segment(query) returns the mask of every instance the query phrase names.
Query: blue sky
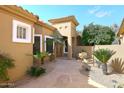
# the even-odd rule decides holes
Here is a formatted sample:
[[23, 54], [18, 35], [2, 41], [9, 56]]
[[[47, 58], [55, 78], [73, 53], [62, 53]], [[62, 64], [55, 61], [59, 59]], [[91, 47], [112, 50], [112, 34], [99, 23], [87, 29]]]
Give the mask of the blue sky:
[[88, 25], [89, 23], [94, 22], [96, 24], [106, 25], [110, 26], [115, 23], [119, 25], [119, 27], [121, 23], [124, 16], [124, 6], [117, 5], [115, 6], [113, 5], [109, 6], [105, 5], [107, 6], [102, 6], [98, 5], [100, 6], [88, 5], [79, 5], [81, 6], [77, 5], [23, 5], [25, 6], [21, 6], [25, 9], [29, 10], [29, 11], [34, 13], [35, 14], [39, 15], [40, 19], [44, 21], [44, 22], [48, 22], [49, 19], [62, 17], [72, 15], [74, 15], [77, 19], [80, 25], [77, 28], [77, 30], [82, 30], [84, 25]]

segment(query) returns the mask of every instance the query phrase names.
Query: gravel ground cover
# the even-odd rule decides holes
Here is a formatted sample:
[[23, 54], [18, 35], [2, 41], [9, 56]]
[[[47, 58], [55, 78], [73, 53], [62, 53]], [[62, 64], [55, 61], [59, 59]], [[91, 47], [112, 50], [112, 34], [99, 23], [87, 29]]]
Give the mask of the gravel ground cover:
[[89, 77], [94, 81], [97, 83], [98, 83], [104, 86], [109, 88], [113, 88], [115, 84], [113, 81], [113, 80], [116, 81], [117, 81], [116, 86], [120, 84], [124, 84], [124, 74], [119, 74], [115, 72], [111, 73], [108, 75], [104, 75], [101, 68], [95, 67], [91, 67], [91, 71], [89, 73]]

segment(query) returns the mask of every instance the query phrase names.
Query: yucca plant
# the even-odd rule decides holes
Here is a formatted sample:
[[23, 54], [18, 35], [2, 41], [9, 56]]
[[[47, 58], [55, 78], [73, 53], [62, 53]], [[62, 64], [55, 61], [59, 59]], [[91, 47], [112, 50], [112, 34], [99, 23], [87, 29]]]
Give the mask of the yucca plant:
[[95, 51], [94, 51], [93, 55], [102, 63], [102, 67], [103, 71], [104, 74], [108, 74], [107, 71], [107, 63], [110, 58], [115, 54], [115, 51], [107, 49], [99, 49]]
[[36, 54], [37, 55], [33, 55], [35, 56], [33, 57], [40, 61], [41, 64], [44, 64], [44, 58], [49, 55], [48, 54], [47, 52], [41, 52], [37, 51]]

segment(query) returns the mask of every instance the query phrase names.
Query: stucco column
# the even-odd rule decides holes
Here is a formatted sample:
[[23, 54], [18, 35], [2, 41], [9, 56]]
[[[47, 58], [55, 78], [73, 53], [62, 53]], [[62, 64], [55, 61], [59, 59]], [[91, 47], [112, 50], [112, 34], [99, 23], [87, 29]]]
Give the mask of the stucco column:
[[72, 37], [70, 35], [68, 38], [68, 59], [72, 59]]
[[76, 55], [75, 56], [76, 51], [77, 41], [77, 37], [74, 37], [74, 42], [73, 53], [74, 58]]

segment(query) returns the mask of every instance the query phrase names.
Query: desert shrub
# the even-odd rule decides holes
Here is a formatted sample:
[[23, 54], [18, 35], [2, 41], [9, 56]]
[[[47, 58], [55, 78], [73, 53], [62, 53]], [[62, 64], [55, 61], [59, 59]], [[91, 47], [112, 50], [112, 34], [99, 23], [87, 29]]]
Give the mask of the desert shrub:
[[37, 66], [32, 66], [30, 70], [28, 72], [29, 75], [37, 77], [44, 73], [45, 73], [45, 69], [41, 67]]
[[111, 65], [114, 71], [115, 71], [119, 73], [124, 73], [124, 61], [121, 60], [123, 59], [116, 58], [112, 60]]
[[9, 80], [9, 77], [7, 71], [8, 69], [14, 67], [14, 63], [12, 62], [15, 61], [6, 54], [1, 54], [0, 52], [0, 80]]

